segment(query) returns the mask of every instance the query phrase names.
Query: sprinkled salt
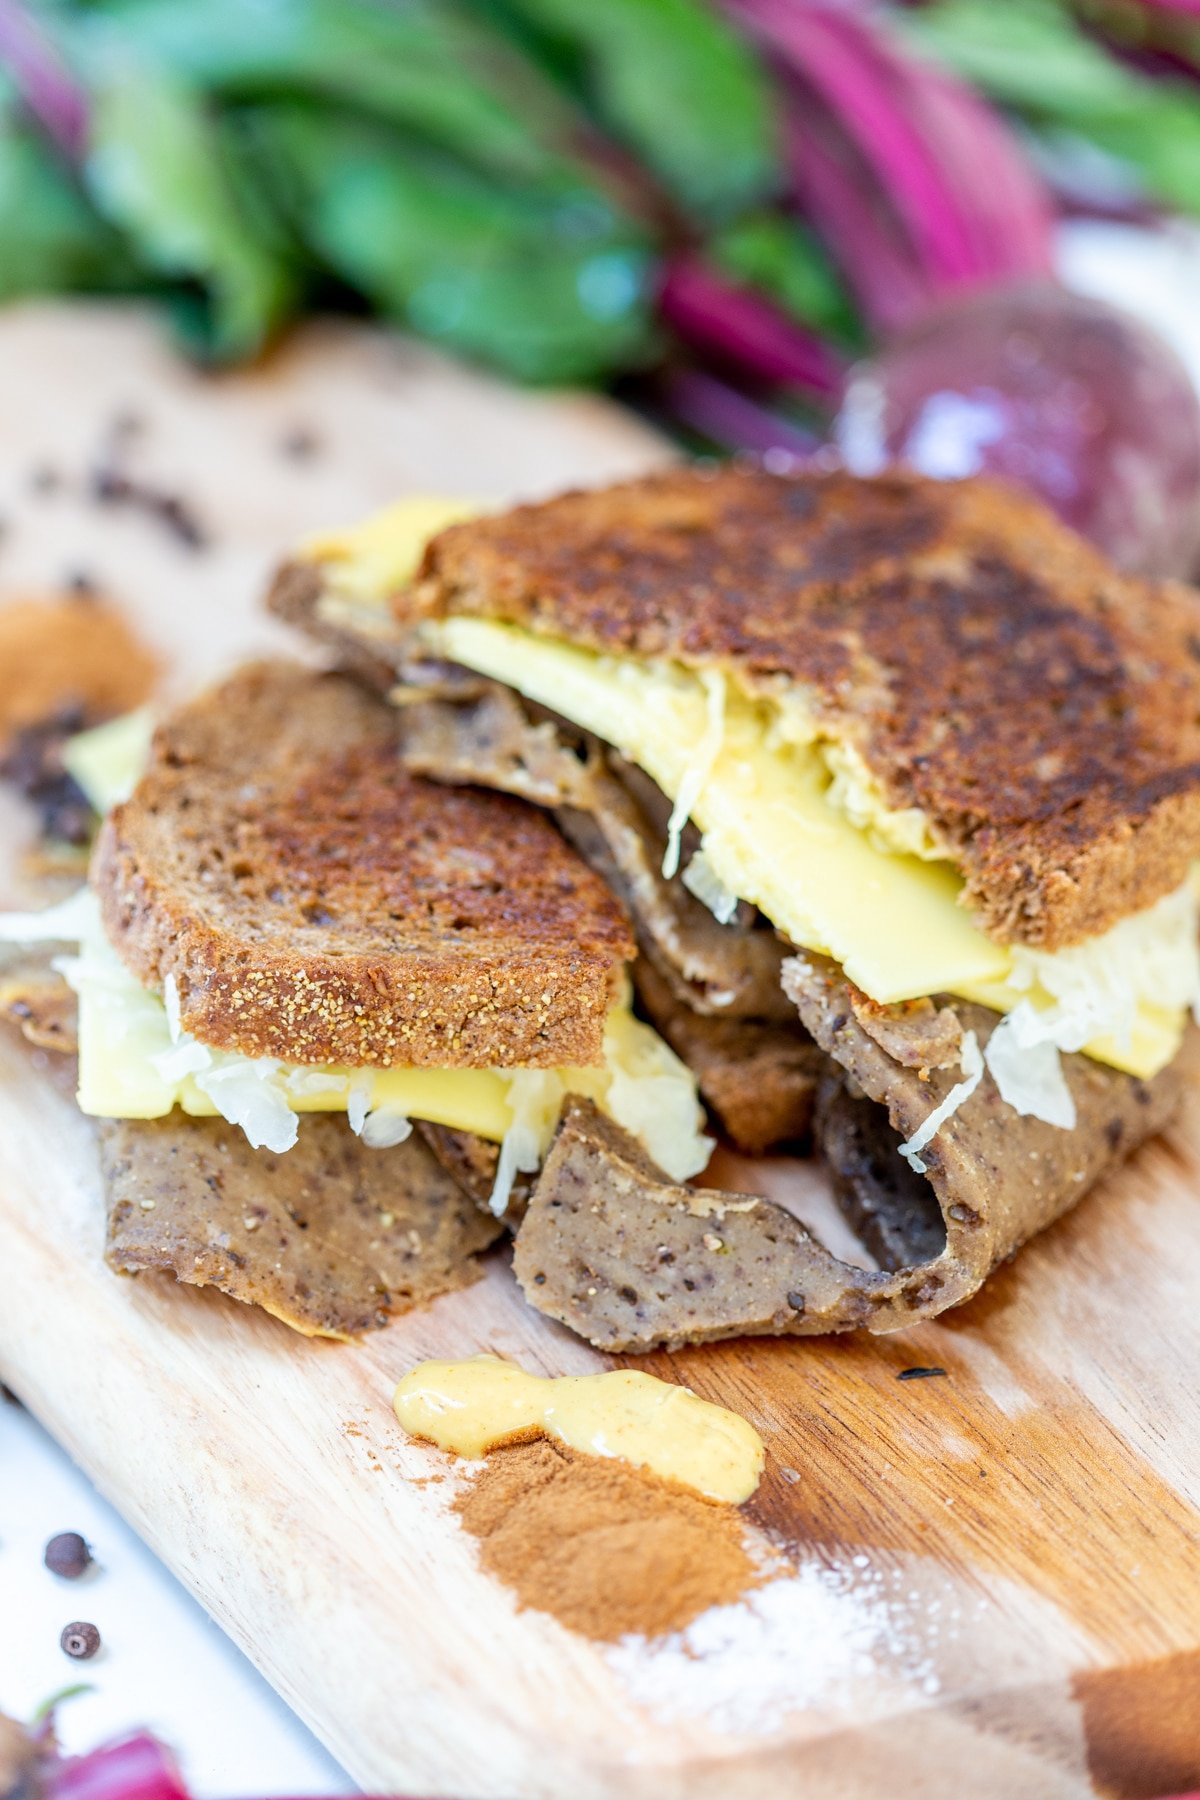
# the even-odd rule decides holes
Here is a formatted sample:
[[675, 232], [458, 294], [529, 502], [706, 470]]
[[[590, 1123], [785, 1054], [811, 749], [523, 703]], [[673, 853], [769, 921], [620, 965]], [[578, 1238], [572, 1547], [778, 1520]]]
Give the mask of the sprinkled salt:
[[[932, 1693], [928, 1683], [938, 1679], [929, 1656], [929, 1636], [906, 1599], [889, 1595], [903, 1577], [898, 1570], [863, 1574], [813, 1561], [763, 1584], [736, 1604], [710, 1609], [681, 1632], [660, 1641], [626, 1638], [605, 1653], [633, 1699], [665, 1722], [692, 1716], [722, 1734], [762, 1734], [776, 1729], [787, 1716], [821, 1707], [850, 1715], [897, 1681], [910, 1692]], [[853, 1559], [856, 1572], [870, 1566], [866, 1555]]]

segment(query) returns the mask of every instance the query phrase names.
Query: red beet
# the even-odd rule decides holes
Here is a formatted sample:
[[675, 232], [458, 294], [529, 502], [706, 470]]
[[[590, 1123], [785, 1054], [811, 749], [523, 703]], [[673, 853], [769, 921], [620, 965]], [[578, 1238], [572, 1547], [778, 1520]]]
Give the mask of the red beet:
[[1200, 563], [1200, 400], [1185, 369], [1165, 343], [1139, 320], [1109, 305], [1037, 280], [943, 304], [853, 372], [835, 430], [842, 454], [855, 472], [868, 473], [898, 461], [940, 478], [989, 473], [1036, 492], [1066, 521], [1128, 570], [1158, 576], [1195, 574]]

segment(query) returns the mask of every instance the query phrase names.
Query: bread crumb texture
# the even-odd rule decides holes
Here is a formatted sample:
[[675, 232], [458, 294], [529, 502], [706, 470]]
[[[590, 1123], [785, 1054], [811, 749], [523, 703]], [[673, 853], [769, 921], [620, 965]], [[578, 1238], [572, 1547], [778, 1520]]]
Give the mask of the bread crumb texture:
[[751, 694], [798, 693], [823, 733], [861, 755], [892, 808], [920, 808], [940, 846], [964, 875], [964, 902], [991, 936], [1055, 949], [1097, 934], [1177, 887], [1200, 850], [1200, 594], [1182, 585], [1126, 579], [1035, 500], [986, 481], [934, 482], [896, 471], [870, 481], [838, 473], [777, 476], [755, 468], [673, 470], [600, 491], [579, 492], [450, 527], [431, 541], [418, 582], [394, 600], [401, 624], [450, 614], [485, 615], [609, 654], [724, 670]]
[[442, 1067], [587, 1065], [601, 1062], [604, 1024], [620, 969], [635, 947], [620, 904], [537, 809], [506, 796], [449, 788], [408, 775], [399, 761], [400, 720], [395, 710], [347, 678], [270, 662], [247, 667], [175, 715], [157, 732], [148, 775], [103, 826], [91, 869], [108, 935], [132, 973], [154, 989], [175, 977], [184, 1027], [207, 1045], [296, 1063]]

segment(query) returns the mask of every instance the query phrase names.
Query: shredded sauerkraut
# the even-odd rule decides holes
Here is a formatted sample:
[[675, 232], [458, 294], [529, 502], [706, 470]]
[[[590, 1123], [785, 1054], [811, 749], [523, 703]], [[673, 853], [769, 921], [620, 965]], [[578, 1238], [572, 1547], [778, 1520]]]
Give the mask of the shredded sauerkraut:
[[1098, 938], [1051, 953], [1014, 945], [1007, 989], [1025, 995], [1009, 1010], [990, 1038], [984, 1059], [1003, 1099], [1020, 1113], [1066, 1129], [1075, 1127], [1076, 1109], [1059, 1060], [1059, 1052], [1073, 1053], [1106, 1041], [1127, 1049], [1146, 1007], [1172, 1016], [1200, 1002], [1200, 882], [1194, 872], [1179, 888], [1150, 907], [1127, 917]]
[[667, 842], [662, 865], [664, 878], [671, 879], [679, 869], [683, 830], [710, 776], [724, 741], [726, 687], [724, 674], [715, 670], [701, 670], [698, 676], [704, 688], [706, 707], [706, 726], [693, 757], [683, 774], [668, 822]]
[[413, 1129], [411, 1119], [399, 1108], [382, 1104], [367, 1113], [361, 1133], [362, 1141], [370, 1149], [385, 1149], [395, 1147], [404, 1142], [410, 1137]]
[[58, 904], [40, 911], [0, 913], [0, 942], [18, 944], [49, 943], [81, 943], [99, 929], [98, 909], [95, 897], [89, 888], [83, 887]]
[[613, 1120], [639, 1141], [650, 1157], [672, 1180], [684, 1182], [706, 1166], [714, 1144], [703, 1132], [704, 1116], [690, 1071], [660, 1037], [621, 1005], [611, 1010], [605, 1031], [603, 1067], [552, 1071], [514, 1070], [506, 1073], [513, 1122], [503, 1140], [490, 1202], [493, 1211], [500, 1216], [507, 1208], [516, 1174], [536, 1172], [551, 1142], [568, 1095], [574, 1093], [593, 1099]]
[[830, 805], [843, 814], [854, 827], [868, 836], [877, 849], [889, 854], [914, 855], [923, 860], [945, 860], [946, 852], [933, 837], [926, 814], [919, 808], [890, 808], [883, 790], [863, 759], [853, 747], [840, 741], [826, 740], [820, 744], [821, 755], [832, 777], [826, 797]]
[[507, 1072], [508, 1100], [512, 1122], [501, 1143], [489, 1205], [494, 1214], [501, 1216], [507, 1209], [517, 1174], [537, 1172], [554, 1132], [568, 1090], [565, 1080], [557, 1071], [518, 1069]]
[[927, 1165], [919, 1154], [930, 1142], [940, 1128], [960, 1109], [976, 1090], [984, 1072], [984, 1063], [975, 1032], [969, 1031], [963, 1036], [960, 1061], [963, 1079], [955, 1085], [910, 1138], [899, 1146], [900, 1153], [918, 1174], [927, 1173]]
[[1022, 1116], [1032, 1116], [1062, 1129], [1073, 1129], [1076, 1122], [1076, 1108], [1062, 1067], [1060, 1052], [1036, 1011], [1023, 1003], [995, 1029], [985, 1050], [985, 1062], [1002, 1099]]
[[584, 1088], [584, 1078], [598, 1074], [608, 1078], [600, 1093], [593, 1095], [611, 1117], [641, 1143], [653, 1161], [674, 1181], [684, 1182], [706, 1167], [714, 1141], [703, 1133], [704, 1115], [690, 1070], [658, 1034], [623, 1008], [610, 1012], [604, 1040], [605, 1064], [604, 1071], [571, 1071], [572, 1084]]
[[684, 887], [706, 906], [719, 924], [730, 924], [736, 915], [739, 902], [738, 896], [723, 885], [705, 856], [702, 845], [689, 861], [681, 876]]

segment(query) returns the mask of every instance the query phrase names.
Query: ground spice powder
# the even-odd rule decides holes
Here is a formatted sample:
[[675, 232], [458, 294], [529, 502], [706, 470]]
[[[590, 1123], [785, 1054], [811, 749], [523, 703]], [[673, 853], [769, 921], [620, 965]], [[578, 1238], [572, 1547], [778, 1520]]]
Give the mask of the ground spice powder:
[[158, 670], [153, 654], [140, 643], [121, 613], [101, 600], [64, 598], [8, 602], [0, 610], [0, 666], [6, 675], [0, 700], [0, 755], [10, 750], [15, 732], [51, 720], [62, 708], [77, 705], [88, 725], [134, 708], [149, 696]]
[[479, 1540], [483, 1566], [515, 1592], [521, 1605], [549, 1613], [571, 1629], [596, 1640], [613, 1641], [629, 1634], [660, 1636], [680, 1629], [709, 1607], [736, 1601], [759, 1577], [745, 1546], [743, 1522], [734, 1508], [715, 1503], [623, 1463], [581, 1455], [541, 1439], [494, 1450], [454, 1505], [466, 1529]]

